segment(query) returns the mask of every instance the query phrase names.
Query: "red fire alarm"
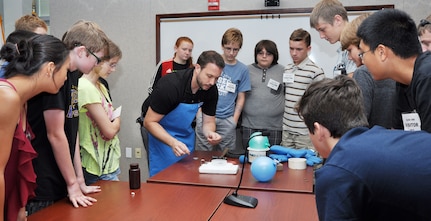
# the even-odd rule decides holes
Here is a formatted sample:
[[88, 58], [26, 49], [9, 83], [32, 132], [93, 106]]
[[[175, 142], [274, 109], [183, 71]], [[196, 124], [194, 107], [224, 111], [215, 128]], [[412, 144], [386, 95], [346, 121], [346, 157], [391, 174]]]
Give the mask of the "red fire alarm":
[[208, 0], [208, 10], [210, 11], [215, 10], [219, 10], [220, 2], [219, 0]]

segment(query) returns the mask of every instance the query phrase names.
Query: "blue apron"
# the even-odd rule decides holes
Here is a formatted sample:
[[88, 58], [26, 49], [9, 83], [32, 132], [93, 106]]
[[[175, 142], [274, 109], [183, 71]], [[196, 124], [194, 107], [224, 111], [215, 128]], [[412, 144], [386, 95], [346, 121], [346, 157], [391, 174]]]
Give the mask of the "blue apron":
[[[192, 122], [195, 117], [198, 110], [202, 103], [196, 103], [192, 104], [180, 103], [176, 108], [166, 115], [161, 119], [160, 124], [169, 134], [186, 145], [191, 152], [195, 151], [194, 150], [195, 138], [195, 132], [191, 126]], [[175, 163], [185, 157], [186, 155], [178, 157], [173, 152], [171, 147], [165, 144], [153, 136], [148, 132], [149, 142], [149, 168], [150, 177], [161, 171], [171, 165]]]

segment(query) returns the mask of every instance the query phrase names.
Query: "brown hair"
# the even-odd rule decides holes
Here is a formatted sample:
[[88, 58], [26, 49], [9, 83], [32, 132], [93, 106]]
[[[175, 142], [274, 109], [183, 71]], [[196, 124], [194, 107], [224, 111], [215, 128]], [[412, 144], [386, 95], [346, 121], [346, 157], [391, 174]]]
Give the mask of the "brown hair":
[[331, 137], [335, 138], [339, 138], [349, 130], [356, 127], [364, 127], [369, 125], [364, 111], [363, 102], [363, 98], [361, 90], [354, 79], [344, 75], [337, 75], [334, 79], [326, 78], [320, 81], [316, 81], [311, 83], [295, 106], [295, 109], [304, 122], [311, 134], [314, 134], [315, 130], [314, 123], [319, 123], [329, 130]]
[[43, 28], [48, 31], [48, 27], [44, 20], [35, 15], [25, 15], [16, 20], [15, 25], [15, 30], [21, 30], [33, 32], [38, 28]]
[[294, 31], [292, 33], [289, 40], [294, 41], [303, 41], [305, 42], [307, 47], [311, 45], [311, 37], [308, 31], [305, 30], [301, 28], [299, 29], [297, 29]]
[[122, 57], [122, 52], [118, 45], [113, 42], [114, 41], [108, 40], [108, 53], [101, 59], [104, 60], [108, 60], [112, 58], [118, 57], [120, 60]]
[[274, 57], [272, 62], [271, 65], [279, 64], [278, 63], [279, 55], [276, 43], [270, 40], [260, 40], [256, 45], [254, 50], [255, 64], [259, 63], [258, 62], [257, 59], [257, 55], [264, 49], [268, 52], [272, 54], [273, 54]]

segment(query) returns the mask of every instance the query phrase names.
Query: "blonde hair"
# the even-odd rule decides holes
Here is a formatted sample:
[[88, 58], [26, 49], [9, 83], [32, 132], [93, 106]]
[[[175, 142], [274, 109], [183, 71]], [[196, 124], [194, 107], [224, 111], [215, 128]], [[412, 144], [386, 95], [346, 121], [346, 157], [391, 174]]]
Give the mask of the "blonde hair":
[[427, 31], [431, 33], [431, 15], [429, 15], [426, 19], [422, 19], [419, 24], [418, 27], [418, 36], [423, 36], [421, 35], [425, 33], [425, 31]]
[[340, 42], [342, 47], [342, 50], [346, 50], [350, 45], [353, 45], [359, 47], [360, 39], [357, 35], [357, 31], [360, 25], [371, 13], [365, 13], [367, 14], [362, 14], [353, 20], [349, 23], [347, 23], [341, 34], [340, 38]]
[[346, 10], [340, 1], [336, 0], [322, 0], [314, 7], [310, 16], [310, 25], [313, 29], [314, 28], [318, 25], [319, 21], [319, 19], [321, 19], [327, 23], [333, 25], [335, 15], [340, 15], [344, 21], [348, 21], [347, 11]]
[[243, 36], [240, 30], [236, 28], [229, 28], [224, 34], [222, 38], [221, 45], [222, 43], [222, 47], [223, 46], [230, 43], [235, 42], [235, 43], [239, 43], [239, 47], [241, 48], [243, 43]]
[[100, 26], [93, 22], [83, 20], [79, 20], [65, 33], [63, 37], [63, 41], [68, 49], [71, 50], [76, 47], [81, 46], [85, 46], [89, 51], [94, 52], [98, 52], [102, 50], [106, 50], [108, 46], [109, 39], [100, 27]]

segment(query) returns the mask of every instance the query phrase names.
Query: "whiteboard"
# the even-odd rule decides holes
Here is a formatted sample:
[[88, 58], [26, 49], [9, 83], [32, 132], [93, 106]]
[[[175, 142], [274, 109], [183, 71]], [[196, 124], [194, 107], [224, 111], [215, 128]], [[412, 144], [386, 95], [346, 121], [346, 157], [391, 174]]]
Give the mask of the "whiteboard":
[[[164, 60], [172, 58], [174, 53], [174, 45], [177, 38], [181, 36], [186, 36], [192, 39], [194, 43], [193, 54], [193, 62], [196, 63], [198, 57], [204, 50], [214, 50], [222, 54], [221, 40], [222, 36], [226, 30], [232, 27], [238, 28], [243, 33], [243, 45], [238, 54], [237, 59], [247, 65], [254, 63], [254, 49], [256, 44], [261, 40], [266, 39], [274, 41], [277, 45], [279, 56], [278, 63], [284, 66], [292, 62], [289, 50], [289, 38], [292, 32], [298, 28], [302, 28], [310, 33], [311, 37], [311, 51], [309, 54], [310, 59], [323, 69], [327, 77], [332, 77], [335, 64], [338, 56], [336, 51], [340, 47], [340, 43], [331, 44], [325, 40], [320, 38], [318, 32], [310, 27], [309, 17], [309, 13], [291, 13], [289, 14], [269, 14], [238, 15], [218, 16], [190, 17], [168, 18], [160, 19], [160, 32], [159, 36], [160, 40], [160, 59]], [[349, 12], [349, 20], [353, 19], [365, 12], [363, 11]], [[370, 10], [365, 11], [370, 12]]]

